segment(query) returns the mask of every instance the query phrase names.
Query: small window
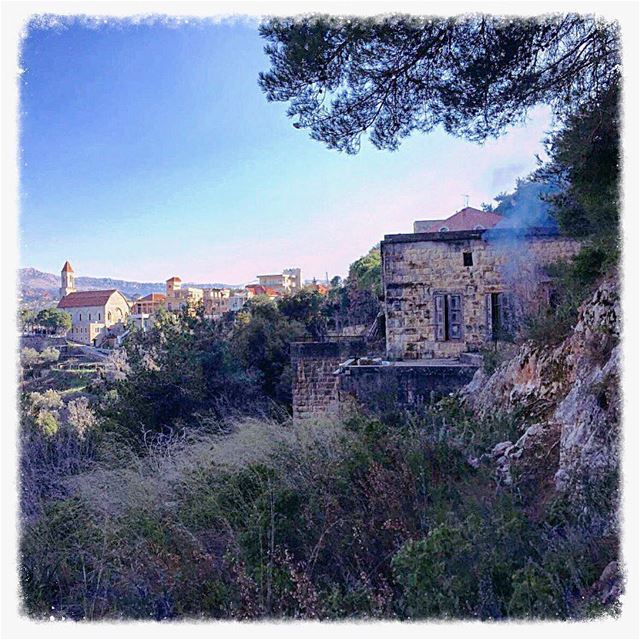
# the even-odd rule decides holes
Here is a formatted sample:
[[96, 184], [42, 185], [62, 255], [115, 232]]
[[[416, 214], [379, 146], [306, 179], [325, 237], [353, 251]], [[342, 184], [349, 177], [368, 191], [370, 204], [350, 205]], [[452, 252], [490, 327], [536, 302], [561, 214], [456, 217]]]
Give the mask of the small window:
[[473, 266], [473, 260], [472, 253], [470, 252], [463, 252], [463, 265], [468, 267], [469, 266]]
[[446, 226], [443, 226], [439, 228], [439, 232], [448, 232], [449, 230], [450, 229]]
[[474, 230], [485, 230], [485, 227], [483, 225], [477, 224], [479, 225], [475, 225]]
[[82, 313], [79, 313], [79, 321], [82, 321]]

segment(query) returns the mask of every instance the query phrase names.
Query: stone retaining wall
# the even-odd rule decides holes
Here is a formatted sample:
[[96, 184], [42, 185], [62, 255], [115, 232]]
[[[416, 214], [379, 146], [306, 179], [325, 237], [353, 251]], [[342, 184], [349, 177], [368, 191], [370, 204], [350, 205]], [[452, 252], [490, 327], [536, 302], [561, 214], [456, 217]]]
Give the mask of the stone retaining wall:
[[296, 343], [291, 346], [293, 377], [293, 416], [296, 421], [317, 417], [337, 415], [355, 405], [367, 411], [378, 414], [398, 410], [419, 408], [449, 393], [454, 392], [470, 382], [479, 366], [472, 364], [456, 362], [434, 364], [420, 363], [394, 363], [386, 365], [345, 366], [340, 374], [336, 374], [339, 365], [349, 359], [364, 355], [366, 351], [366, 344], [364, 340], [321, 343]]
[[366, 344], [364, 340], [358, 338], [331, 342], [315, 343], [315, 342], [291, 344], [291, 353], [293, 376], [292, 398], [293, 406], [293, 417], [297, 420], [316, 416], [336, 414], [339, 410], [338, 395], [338, 377], [333, 374], [339, 364], [349, 358], [364, 355], [366, 351]]
[[448, 365], [426, 366], [417, 364], [413, 366], [357, 366], [349, 367], [340, 375], [338, 384], [340, 405], [345, 407], [354, 403], [373, 413], [382, 414], [393, 411], [418, 409], [462, 388], [471, 381], [478, 366], [453, 363]]

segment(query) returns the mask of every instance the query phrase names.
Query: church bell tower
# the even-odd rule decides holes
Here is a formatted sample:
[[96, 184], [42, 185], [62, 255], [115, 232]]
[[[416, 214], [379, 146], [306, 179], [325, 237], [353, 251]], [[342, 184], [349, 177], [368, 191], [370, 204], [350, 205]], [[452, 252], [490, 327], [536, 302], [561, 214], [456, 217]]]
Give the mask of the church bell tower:
[[67, 294], [75, 292], [74, 272], [69, 262], [67, 260], [62, 268], [61, 275], [61, 280], [60, 297], [62, 298], [66, 296]]

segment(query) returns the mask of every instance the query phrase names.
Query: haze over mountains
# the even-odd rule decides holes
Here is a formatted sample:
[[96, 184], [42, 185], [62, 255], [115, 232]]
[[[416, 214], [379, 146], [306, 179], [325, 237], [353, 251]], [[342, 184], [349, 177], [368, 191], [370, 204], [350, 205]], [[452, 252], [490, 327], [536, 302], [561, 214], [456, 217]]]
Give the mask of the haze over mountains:
[[[19, 269], [19, 290], [23, 302], [33, 306], [45, 306], [59, 300], [60, 276], [35, 269], [31, 267]], [[135, 299], [155, 292], [160, 293], [165, 293], [165, 282], [137, 282], [121, 280], [105, 277], [91, 277], [81, 276], [75, 278], [76, 289], [84, 290], [119, 289], [128, 299]], [[223, 283], [192, 283], [184, 282], [183, 286], [192, 286], [202, 288], [235, 288], [243, 285], [231, 285]]]

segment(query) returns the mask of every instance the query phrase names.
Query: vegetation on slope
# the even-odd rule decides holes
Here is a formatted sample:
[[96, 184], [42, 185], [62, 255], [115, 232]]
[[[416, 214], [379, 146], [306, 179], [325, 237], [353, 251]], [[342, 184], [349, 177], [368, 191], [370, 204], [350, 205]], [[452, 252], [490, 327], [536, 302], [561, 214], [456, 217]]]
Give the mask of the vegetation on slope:
[[[355, 416], [348, 421], [299, 426], [262, 420], [241, 420], [222, 433], [213, 426], [190, 429], [185, 437], [128, 453], [98, 429], [77, 440], [83, 454], [94, 461], [88, 469], [77, 468], [56, 487], [56, 499], [44, 502], [41, 516], [25, 522], [22, 541], [22, 579], [25, 607], [30, 615], [96, 619], [107, 617], [169, 618], [206, 616], [244, 618], [279, 617], [337, 619], [349, 616], [412, 619], [428, 617], [498, 619], [509, 617], [568, 618], [602, 609], [593, 598], [582, 599], [609, 561], [611, 541], [589, 539], [559, 498], [541, 515], [515, 489], [496, 492], [490, 465], [469, 462], [495, 440], [509, 437], [513, 424], [480, 424], [451, 402], [413, 420], [383, 421]], [[46, 434], [30, 421], [25, 427], [30, 437], [59, 452], [56, 438], [68, 438], [68, 433]]]

